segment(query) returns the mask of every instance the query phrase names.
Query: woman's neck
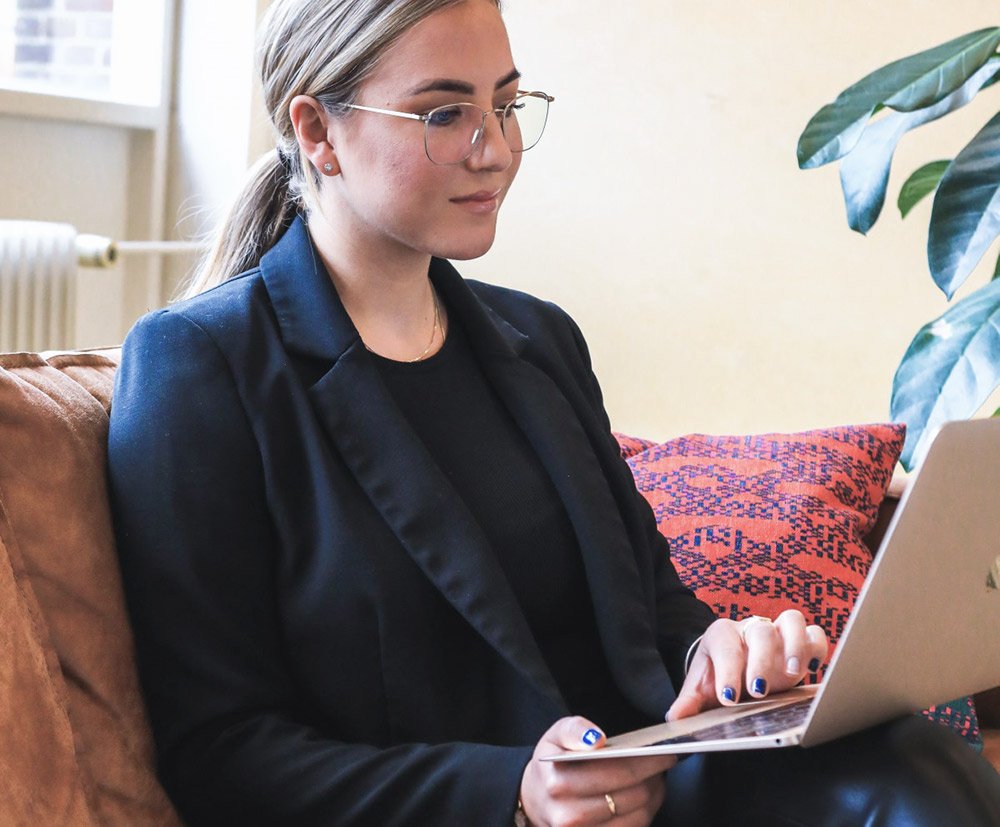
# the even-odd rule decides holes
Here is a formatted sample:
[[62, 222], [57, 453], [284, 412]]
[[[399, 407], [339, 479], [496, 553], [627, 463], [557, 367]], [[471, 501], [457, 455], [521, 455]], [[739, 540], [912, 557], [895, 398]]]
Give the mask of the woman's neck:
[[432, 355], [443, 345], [445, 328], [445, 311], [436, 298], [428, 276], [430, 256], [407, 249], [367, 244], [334, 232], [327, 221], [320, 220], [310, 224], [309, 230], [320, 256], [344, 306], [366, 347], [382, 356], [399, 361], [411, 361]]

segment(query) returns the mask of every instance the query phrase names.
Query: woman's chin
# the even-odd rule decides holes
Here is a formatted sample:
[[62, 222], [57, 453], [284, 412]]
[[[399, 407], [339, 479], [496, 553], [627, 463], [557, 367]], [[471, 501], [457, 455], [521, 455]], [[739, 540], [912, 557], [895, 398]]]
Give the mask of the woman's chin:
[[494, 226], [489, 233], [480, 233], [475, 238], [469, 237], [458, 240], [450, 240], [441, 244], [433, 254], [437, 257], [458, 261], [472, 260], [485, 255], [493, 245], [496, 233]]

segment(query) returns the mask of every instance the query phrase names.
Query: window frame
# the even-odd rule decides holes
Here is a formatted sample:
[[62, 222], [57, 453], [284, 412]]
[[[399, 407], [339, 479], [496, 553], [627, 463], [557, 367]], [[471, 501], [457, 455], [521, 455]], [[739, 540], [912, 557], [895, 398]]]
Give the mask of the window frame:
[[20, 83], [13, 78], [0, 78], [0, 116], [33, 118], [122, 127], [131, 129], [156, 131], [164, 128], [168, 120], [174, 75], [173, 58], [173, 26], [176, 16], [177, 0], [163, 0], [163, 9], [159, 104], [128, 103], [94, 95], [63, 90], [49, 92], [38, 89], [35, 84]]

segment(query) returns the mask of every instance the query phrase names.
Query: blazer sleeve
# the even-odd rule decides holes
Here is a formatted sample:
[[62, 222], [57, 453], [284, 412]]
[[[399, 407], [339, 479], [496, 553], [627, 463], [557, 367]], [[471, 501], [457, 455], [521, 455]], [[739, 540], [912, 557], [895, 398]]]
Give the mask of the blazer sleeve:
[[264, 473], [257, 442], [228, 363], [210, 334], [178, 311], [169, 309], [144, 318], [128, 336], [117, 375], [109, 437], [109, 482], [124, 583], [135, 636], [140, 674], [157, 746], [159, 771], [164, 785], [188, 824], [402, 825], [463, 824], [510, 826], [522, 773], [533, 749], [465, 743], [396, 745], [387, 748], [337, 741], [337, 734], [314, 728], [282, 660], [287, 645], [280, 628], [280, 600], [272, 575], [280, 550], [269, 518]]
[[652, 568], [655, 581], [656, 631], [658, 646], [675, 689], [679, 692], [685, 677], [685, 659], [688, 649], [716, 618], [712, 609], [683, 584], [670, 558], [669, 543], [659, 531], [652, 508], [636, 487], [631, 471], [621, 454], [620, 447], [612, 432], [610, 421], [603, 402], [603, 394], [593, 369], [588, 347], [579, 327], [569, 315], [560, 310], [568, 325], [584, 366], [585, 390], [618, 464], [617, 479], [629, 488], [647, 546], [652, 557]]

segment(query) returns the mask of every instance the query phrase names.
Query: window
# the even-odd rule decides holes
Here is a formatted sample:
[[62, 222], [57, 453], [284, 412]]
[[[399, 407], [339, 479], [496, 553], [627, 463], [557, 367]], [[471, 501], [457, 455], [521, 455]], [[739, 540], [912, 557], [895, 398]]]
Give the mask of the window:
[[160, 104], [166, 0], [0, 0], [0, 86], [12, 89], [151, 106]]

